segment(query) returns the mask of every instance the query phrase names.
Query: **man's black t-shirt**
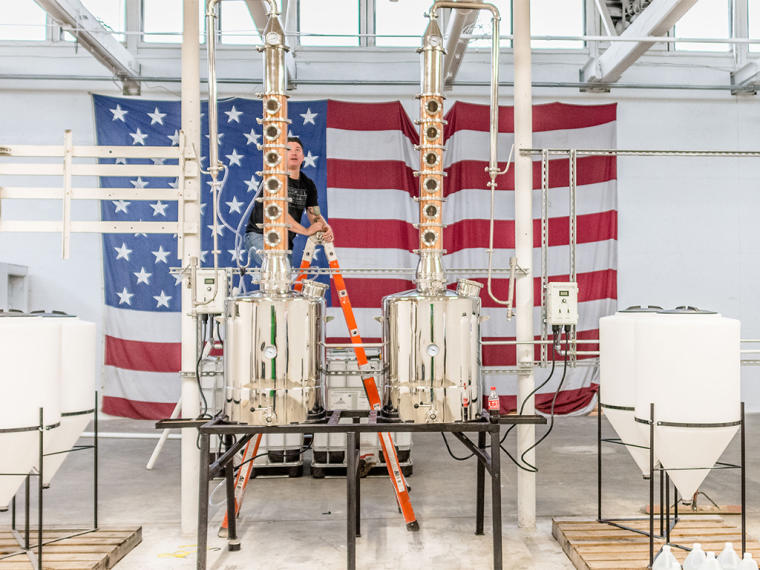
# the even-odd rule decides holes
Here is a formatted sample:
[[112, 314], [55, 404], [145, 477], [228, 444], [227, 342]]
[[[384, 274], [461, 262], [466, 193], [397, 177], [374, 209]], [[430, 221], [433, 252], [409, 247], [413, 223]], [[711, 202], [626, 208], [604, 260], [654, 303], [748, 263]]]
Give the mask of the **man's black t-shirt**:
[[[299, 224], [304, 211], [307, 207], [318, 206], [318, 195], [316, 186], [313, 181], [301, 172], [299, 179], [295, 179], [288, 177], [288, 196], [291, 201], [288, 205], [288, 212]], [[246, 233], [250, 232], [263, 233], [263, 230], [255, 224], [263, 224], [263, 206], [262, 202], [256, 202], [254, 207], [246, 229]], [[296, 233], [288, 231], [288, 249], [292, 249], [294, 240]]]

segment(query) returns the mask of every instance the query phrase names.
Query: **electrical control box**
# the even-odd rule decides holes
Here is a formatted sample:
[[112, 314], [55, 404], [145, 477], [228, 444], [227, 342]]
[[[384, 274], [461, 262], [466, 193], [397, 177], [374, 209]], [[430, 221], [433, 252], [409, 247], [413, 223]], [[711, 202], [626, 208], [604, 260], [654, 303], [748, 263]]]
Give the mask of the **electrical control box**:
[[578, 288], [577, 283], [569, 282], [551, 282], [547, 284], [546, 297], [547, 320], [549, 325], [553, 326], [558, 325], [577, 325], [578, 319]]
[[220, 314], [224, 313], [224, 302], [227, 295], [227, 273], [225, 269], [197, 269], [195, 272], [195, 297], [194, 302], [196, 312], [200, 314]]

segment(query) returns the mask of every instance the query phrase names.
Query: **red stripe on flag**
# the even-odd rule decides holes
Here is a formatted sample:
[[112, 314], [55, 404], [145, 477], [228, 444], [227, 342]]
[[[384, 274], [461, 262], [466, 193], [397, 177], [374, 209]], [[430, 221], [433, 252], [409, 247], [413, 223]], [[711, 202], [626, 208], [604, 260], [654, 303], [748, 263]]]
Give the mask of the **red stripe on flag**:
[[[326, 124], [328, 129], [332, 128], [357, 131], [372, 131], [395, 130], [401, 131], [415, 145], [419, 140], [418, 132], [399, 101], [372, 103], [360, 103], [328, 100], [327, 109], [327, 119]], [[362, 144], [359, 138], [356, 144]]]
[[[488, 220], [471, 219], [457, 222], [444, 229], [444, 248], [450, 253], [469, 248], [487, 248], [489, 244], [489, 232], [490, 224]], [[580, 244], [617, 239], [617, 211], [609, 211], [577, 216], [577, 243]], [[561, 217], [548, 219], [549, 246], [569, 245], [569, 217]], [[494, 246], [498, 248], [514, 248], [515, 244], [514, 220], [502, 220], [494, 222]], [[533, 227], [534, 247], [541, 247], [540, 220], [534, 220]]]
[[[390, 279], [344, 278], [353, 308], [376, 308], [381, 307], [381, 301], [384, 296], [416, 288], [411, 280]], [[616, 281], [617, 274], [615, 269], [602, 270], [578, 274], [577, 279], [579, 290], [579, 302], [591, 301], [605, 299], [615, 299], [617, 296]], [[497, 297], [506, 299], [508, 288], [508, 279], [492, 279], [492, 289]], [[481, 299], [483, 307], [496, 308], [501, 307], [488, 296], [484, 288], [481, 292]], [[534, 306], [540, 306], [540, 277], [535, 277], [534, 282]], [[331, 286], [331, 294], [333, 306], [337, 306], [338, 300], [335, 288]], [[551, 276], [550, 281], [567, 281], [568, 275]], [[483, 278], [471, 279], [485, 285], [487, 280]], [[453, 284], [449, 287], [455, 289], [457, 285]]]
[[393, 219], [378, 220], [331, 218], [330, 223], [336, 235], [340, 236], [339, 241], [340, 247], [353, 248], [379, 248], [400, 249], [411, 251], [419, 246], [419, 233], [412, 225], [403, 220]]
[[[399, 279], [377, 279], [347, 278], [343, 277], [350, 298], [352, 307], [357, 308], [372, 308], [381, 307], [382, 297], [391, 294], [415, 288], [411, 281]], [[330, 287], [330, 293], [332, 302], [332, 306], [339, 306], [339, 302], [336, 287]], [[363, 339], [368, 343], [367, 339]]]
[[169, 418], [177, 403], [147, 402], [108, 396], [103, 396], [102, 411], [107, 414], [137, 419], [146, 419], [153, 420]]
[[[533, 106], [532, 115], [533, 132], [537, 132], [572, 129], [592, 127], [616, 121], [616, 104], [598, 105], [574, 105], [562, 103], [550, 103]], [[445, 117], [448, 122], [445, 128], [445, 138], [458, 130], [490, 131], [490, 109], [488, 105], [457, 102], [452, 107]], [[499, 110], [499, 132], [514, 133], [514, 108], [510, 106], [501, 106]]]
[[327, 188], [346, 188], [361, 191], [361, 189], [395, 189], [406, 190], [412, 195], [416, 195], [418, 184], [412, 170], [404, 161], [360, 161], [330, 158], [327, 162]]
[[[599, 387], [597, 383], [592, 385], [576, 389], [564, 390], [560, 391], [555, 402], [554, 409], [554, 413], [559, 415], [566, 414], [583, 409], [589, 405], [597, 392]], [[552, 409], [551, 403], [555, 393], [548, 393], [544, 394], [537, 394], [535, 398], [535, 408], [543, 413], [550, 413]], [[504, 414], [517, 411], [517, 397], [513, 395], [499, 395], [500, 409], [500, 413]], [[486, 395], [484, 395], [484, 407], [487, 407]]]
[[161, 343], [126, 340], [105, 335], [105, 364], [125, 369], [154, 372], [178, 372], [181, 367], [181, 343]]
[[[460, 189], [487, 189], [486, 183], [490, 180], [485, 170], [488, 164], [484, 161], [463, 160], [452, 164], [446, 170], [448, 176], [444, 181], [444, 195], [449, 195]], [[616, 157], [596, 156], [578, 158], [576, 164], [576, 182], [577, 186], [607, 182], [616, 179]], [[549, 160], [549, 188], [558, 188], [569, 187], [569, 159]], [[497, 190], [514, 190], [514, 168], [510, 167], [507, 173], [496, 178]], [[535, 160], [532, 164], [533, 174], [533, 189], [541, 189], [541, 162]], [[499, 163], [499, 168], [503, 169], [507, 162]], [[579, 193], [584, 190], [579, 188]]]
[[[379, 220], [332, 218], [330, 224], [340, 238], [340, 246], [352, 248], [388, 248], [412, 251], [419, 247], [419, 234], [412, 224], [402, 220]], [[489, 221], [480, 219], [468, 219], [455, 222], [444, 230], [444, 248], [450, 253], [470, 248], [487, 248], [489, 244]], [[617, 210], [577, 216], [577, 244], [617, 239]], [[549, 218], [548, 229], [550, 246], [569, 245], [569, 217]], [[515, 241], [514, 220], [497, 220], [494, 224], [494, 245], [498, 248], [514, 248]], [[534, 247], [541, 247], [540, 220], [533, 220]]]

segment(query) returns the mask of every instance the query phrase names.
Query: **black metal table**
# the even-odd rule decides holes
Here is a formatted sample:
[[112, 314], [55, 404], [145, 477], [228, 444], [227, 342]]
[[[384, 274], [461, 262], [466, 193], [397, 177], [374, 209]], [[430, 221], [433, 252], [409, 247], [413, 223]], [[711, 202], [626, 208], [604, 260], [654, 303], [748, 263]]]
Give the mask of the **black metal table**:
[[[449, 432], [462, 442], [478, 460], [476, 472], [476, 535], [483, 535], [484, 522], [485, 471], [491, 475], [493, 555], [493, 569], [502, 569], [502, 543], [500, 439], [500, 425], [527, 424], [545, 424], [546, 418], [535, 415], [503, 415], [496, 421], [490, 421], [484, 416], [480, 421], [426, 424], [404, 423], [378, 423], [376, 411], [355, 411], [338, 410], [327, 413], [328, 422], [269, 426], [226, 423], [221, 420], [163, 420], [157, 423], [158, 428], [194, 427], [199, 430], [201, 454], [199, 485], [197, 556], [197, 569], [205, 570], [207, 553], [209, 480], [223, 472], [225, 477], [228, 527], [228, 550], [240, 550], [240, 541], [237, 535], [234, 490], [234, 457], [255, 434], [319, 433], [346, 433], [347, 543], [347, 569], [354, 570], [356, 566], [356, 539], [360, 534], [360, 512], [359, 439], [358, 434], [384, 432]], [[226, 439], [227, 450], [214, 461], [210, 461], [210, 435], [217, 435]], [[466, 432], [478, 434], [477, 444], [467, 437]], [[340, 423], [340, 418], [352, 418], [354, 423]], [[367, 423], [359, 423], [362, 418], [367, 418]], [[232, 436], [239, 436], [233, 444]], [[487, 445], [487, 434], [491, 438]]]

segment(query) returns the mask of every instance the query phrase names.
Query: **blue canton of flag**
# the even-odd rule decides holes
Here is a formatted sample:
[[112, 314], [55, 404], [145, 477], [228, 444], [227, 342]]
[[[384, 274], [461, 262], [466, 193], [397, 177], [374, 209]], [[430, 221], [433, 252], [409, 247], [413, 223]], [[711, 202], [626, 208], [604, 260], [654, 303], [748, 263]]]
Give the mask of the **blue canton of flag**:
[[[138, 234], [108, 234], [103, 236], [105, 303], [112, 307], [143, 311], [176, 312], [180, 310], [180, 277], [170, 274], [170, 268], [179, 266], [176, 237], [168, 234]], [[260, 100], [234, 98], [218, 102], [219, 160], [229, 169], [219, 202], [220, 221], [217, 229], [220, 267], [236, 266], [247, 261], [247, 253], [235, 250], [234, 232], [240, 225], [241, 219], [261, 182], [256, 172], [262, 169], [261, 152], [256, 148], [261, 141], [261, 127], [256, 121], [262, 110]], [[98, 144], [108, 146], [165, 146], [178, 144], [181, 125], [180, 102], [121, 98], [93, 95]], [[290, 134], [303, 140], [305, 159], [302, 169], [317, 185], [320, 206], [325, 218], [330, 219], [327, 198], [326, 123], [327, 101], [289, 102]], [[102, 200], [102, 220], [127, 221], [177, 221], [177, 202], [156, 200]], [[210, 175], [204, 174], [202, 179], [201, 264], [213, 267], [213, 230]], [[108, 177], [101, 180], [102, 187], [121, 188], [176, 188], [177, 179]], [[208, 124], [207, 103], [202, 103], [201, 169], [208, 169]], [[294, 243], [293, 266], [299, 265], [306, 237], [298, 235]], [[103, 159], [107, 163], [151, 163], [151, 160], [125, 159]], [[321, 249], [312, 265], [328, 267]], [[320, 280], [329, 284], [329, 276], [320, 276]], [[241, 232], [246, 230], [243, 222]]]

